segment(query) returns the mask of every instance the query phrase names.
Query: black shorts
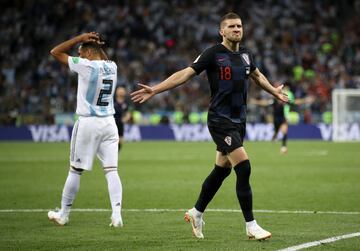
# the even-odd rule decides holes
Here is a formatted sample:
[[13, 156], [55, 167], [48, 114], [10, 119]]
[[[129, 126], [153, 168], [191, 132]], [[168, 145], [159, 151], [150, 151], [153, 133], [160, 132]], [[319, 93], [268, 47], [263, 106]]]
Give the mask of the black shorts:
[[287, 123], [286, 119], [284, 118], [277, 118], [279, 119], [275, 119], [274, 122], [274, 128], [275, 132], [279, 132], [278, 131], [280, 127], [283, 123]]
[[230, 153], [234, 150], [238, 148], [243, 146], [243, 141], [245, 136], [246, 130], [246, 123], [234, 123], [230, 121], [224, 119], [223, 121], [219, 122], [208, 122], [209, 131], [217, 147], [216, 150], [220, 152], [224, 155], [226, 155]]
[[118, 131], [118, 133], [119, 137], [123, 137], [124, 133], [124, 123], [122, 121], [116, 120], [115, 120]]

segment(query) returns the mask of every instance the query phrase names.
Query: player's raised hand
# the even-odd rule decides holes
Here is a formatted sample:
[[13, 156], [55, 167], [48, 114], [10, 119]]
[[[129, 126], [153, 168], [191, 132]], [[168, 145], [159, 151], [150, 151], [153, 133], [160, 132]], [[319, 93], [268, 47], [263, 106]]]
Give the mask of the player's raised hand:
[[82, 33], [84, 34], [80, 35], [81, 41], [86, 43], [87, 42], [94, 42], [99, 44], [101, 45], [105, 42], [102, 42], [100, 38], [100, 34], [96, 32], [90, 32], [88, 33]]
[[142, 84], [137, 84], [142, 87], [140, 90], [135, 91], [130, 94], [132, 101], [136, 103], [143, 103], [149, 99], [156, 94], [153, 89], [149, 86]]
[[275, 91], [274, 96], [279, 100], [283, 102], [287, 102], [286, 103], [289, 101], [287, 93], [283, 91], [283, 89], [284, 85], [282, 85], [284, 84], [280, 85], [276, 87], [275, 86]]

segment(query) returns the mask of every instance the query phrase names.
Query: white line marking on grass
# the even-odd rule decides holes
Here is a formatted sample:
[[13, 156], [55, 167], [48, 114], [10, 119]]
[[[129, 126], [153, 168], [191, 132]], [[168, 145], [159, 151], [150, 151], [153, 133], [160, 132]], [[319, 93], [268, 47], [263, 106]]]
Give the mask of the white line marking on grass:
[[[359, 215], [360, 213], [360, 212], [351, 212], [331, 211], [316, 211], [298, 210], [293, 210], [295, 211], [287, 210], [254, 210], [254, 212], [262, 213], [266, 213], [285, 214], [334, 214], [353, 215]], [[241, 212], [240, 209], [239, 212]]]
[[55, 157], [15, 157], [17, 156], [11, 157], [6, 157], [0, 156], [0, 162], [68, 162], [68, 156], [63, 157], [65, 158]]
[[328, 151], [326, 150], [316, 150], [318, 151], [314, 150], [316, 151], [310, 151], [303, 154], [306, 156], [326, 156], [328, 155]]
[[[259, 213], [287, 214], [327, 214], [350, 215], [360, 215], [360, 212], [352, 212], [330, 211], [315, 211], [293, 210], [294, 211], [288, 210], [253, 210], [254, 212]], [[128, 212], [183, 212], [188, 209], [160, 209], [156, 208], [150, 209], [126, 209], [126, 208], [121, 211]], [[46, 212], [54, 209], [0, 209], [0, 213], [25, 213], [42, 212]], [[112, 209], [92, 208], [75, 208], [70, 211], [75, 212], [110, 212]], [[215, 212], [236, 213], [241, 213], [241, 210], [237, 209], [207, 209], [206, 212]]]
[[306, 243], [295, 246], [293, 246], [283, 249], [277, 250], [280, 251], [294, 251], [308, 248], [328, 243], [334, 242], [339, 240], [351, 238], [358, 237], [360, 236], [360, 232], [355, 232], [357, 233], [353, 233], [339, 236], [332, 237], [330, 238], [317, 241], [311, 242]]
[[[0, 162], [68, 162], [69, 157], [68, 156], [60, 157], [55, 157], [57, 156], [51, 157], [52, 156], [46, 157], [40, 157], [36, 156], [34, 157], [29, 156], [27, 157], [11, 156], [0, 156]], [[178, 155], [171, 156], [167, 155], [166, 157], [160, 157], [142, 158], [142, 161], [146, 162], [147, 161], [167, 161], [174, 158], [177, 160], [199, 160], [199, 156], [189, 156], [183, 157], [185, 156], [178, 157]], [[138, 156], [131, 157], [127, 156], [126, 161], [139, 160]], [[203, 158], [207, 158], [207, 156]]]

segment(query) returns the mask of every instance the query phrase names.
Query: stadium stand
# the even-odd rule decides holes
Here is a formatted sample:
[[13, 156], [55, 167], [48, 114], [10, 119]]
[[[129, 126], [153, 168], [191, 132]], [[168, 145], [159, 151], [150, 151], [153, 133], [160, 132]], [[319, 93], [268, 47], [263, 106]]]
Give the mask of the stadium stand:
[[[79, 33], [95, 30], [103, 34], [107, 42], [106, 47], [109, 55], [119, 66], [119, 84], [126, 85], [130, 91], [137, 89], [136, 83], [156, 83], [175, 71], [189, 65], [201, 51], [220, 40], [218, 33], [218, 23], [221, 16], [230, 11], [236, 12], [242, 17], [245, 31], [244, 43], [253, 53], [258, 66], [272, 82], [291, 82], [291, 90], [298, 99], [309, 94], [318, 97], [312, 105], [304, 105], [297, 108], [302, 122], [315, 123], [323, 120], [323, 114], [331, 110], [331, 91], [340, 88], [360, 88], [360, 1], [333, 1], [329, 0], [311, 1], [272, 0], [252, 1], [207, 1], [200, 5], [194, 0], [180, 1], [175, 0], [165, 1], [95, 1], [75, 0], [47, 1], [43, 0], [13, 1], [5, 0], [0, 3], [2, 11], [0, 26], [2, 41], [0, 45], [0, 125], [54, 124], [56, 115], [71, 113], [75, 107], [76, 80], [74, 75], [70, 75], [65, 67], [60, 65], [50, 57], [49, 51], [56, 43]], [[168, 92], [157, 96], [146, 105], [131, 105], [132, 109], [145, 116], [154, 113], [160, 114], [160, 121], [168, 121], [169, 114], [188, 114], [206, 111], [209, 100], [209, 89], [205, 76], [199, 76], [186, 85], [170, 93]], [[268, 112], [265, 108], [249, 105], [250, 114], [248, 118], [250, 122], [265, 122]], [[264, 97], [264, 93], [252, 84], [251, 97]], [[140, 119], [138, 123], [146, 123]]]

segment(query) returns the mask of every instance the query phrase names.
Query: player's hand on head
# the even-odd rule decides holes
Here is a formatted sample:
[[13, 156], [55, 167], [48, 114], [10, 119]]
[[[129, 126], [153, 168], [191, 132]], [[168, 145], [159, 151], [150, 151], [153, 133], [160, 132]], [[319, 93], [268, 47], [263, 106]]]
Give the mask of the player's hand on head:
[[99, 33], [95, 32], [95, 34], [96, 34], [98, 38], [95, 42], [99, 45], [101, 46], [105, 44], [105, 40], [103, 36]]
[[289, 101], [288, 96], [288, 94], [284, 91], [283, 90], [284, 85], [282, 84], [276, 87], [275, 88], [275, 94], [274, 96], [279, 100], [287, 103]]
[[135, 91], [130, 94], [132, 101], [136, 103], [143, 103], [149, 99], [153, 96], [155, 95], [155, 93], [152, 87], [142, 84], [137, 84], [142, 87], [140, 90]]
[[84, 33], [81, 35], [81, 41], [84, 42], [95, 42], [99, 44], [102, 44], [103, 43], [100, 38], [100, 34], [96, 32], [92, 31], [94, 32]]

